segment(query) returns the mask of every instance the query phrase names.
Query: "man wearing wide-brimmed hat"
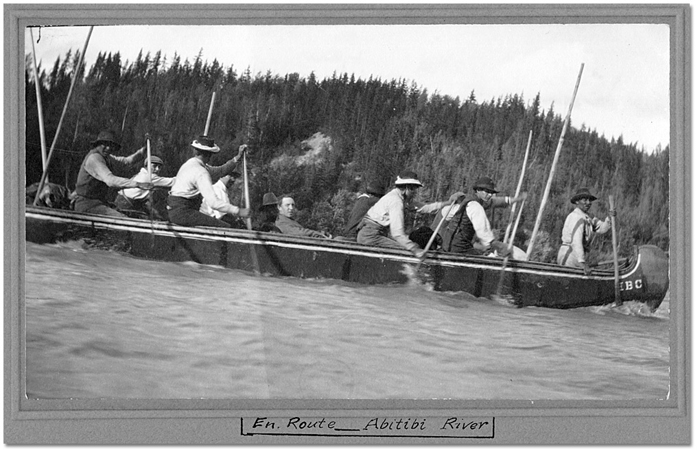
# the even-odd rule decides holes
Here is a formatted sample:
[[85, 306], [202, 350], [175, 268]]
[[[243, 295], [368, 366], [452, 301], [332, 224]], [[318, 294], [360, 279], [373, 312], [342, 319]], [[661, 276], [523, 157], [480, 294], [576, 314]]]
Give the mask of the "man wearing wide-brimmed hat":
[[495, 253], [500, 256], [504, 256], [510, 253], [505, 243], [496, 240], [485, 210], [494, 207], [503, 207], [527, 199], [527, 193], [522, 193], [518, 197], [500, 196], [494, 195], [500, 192], [496, 188], [495, 182], [490, 177], [481, 177], [472, 186], [474, 193], [465, 197], [457, 208], [448, 213], [443, 213], [447, 218], [439, 233], [442, 238], [442, 243], [444, 251], [473, 255], [489, 255]]
[[[404, 211], [406, 206], [411, 205], [419, 188], [423, 186], [415, 172], [411, 171], [403, 171], [397, 177], [394, 183], [394, 188], [385, 195], [369, 209], [360, 224], [357, 239], [357, 243], [373, 246], [397, 248], [404, 248], [412, 252], [419, 258], [423, 256], [424, 251], [419, 245], [409, 239], [404, 227]], [[458, 191], [450, 197], [449, 201], [426, 204], [417, 209], [417, 213], [434, 213], [465, 194]]]
[[371, 207], [384, 195], [386, 191], [384, 183], [380, 180], [376, 179], [367, 184], [366, 191], [358, 196], [348, 218], [343, 234], [345, 239], [355, 241], [357, 237], [358, 227], [364, 216]]
[[590, 274], [590, 263], [588, 259], [588, 252], [594, 235], [607, 233], [611, 226], [610, 216], [603, 221], [596, 218], [591, 218], [588, 213], [593, 203], [597, 199], [588, 188], [579, 188], [570, 200], [576, 207], [566, 218], [562, 232], [562, 245], [558, 253], [557, 260], [558, 264], [572, 267], [583, 268], [585, 274]]
[[263, 195], [262, 203], [259, 210], [261, 214], [260, 224], [254, 229], [263, 232], [281, 233], [281, 231], [275, 224], [278, 214], [278, 200], [276, 196], [273, 192], [268, 192]]
[[214, 190], [212, 181], [217, 181], [222, 177], [233, 172], [240, 158], [247, 148], [245, 144], [241, 145], [237, 156], [220, 166], [210, 166], [209, 164], [214, 154], [218, 153], [220, 149], [213, 139], [206, 136], [200, 136], [191, 143], [193, 156], [181, 166], [175, 178], [175, 182], [168, 198], [168, 214], [170, 221], [176, 224], [186, 226], [201, 226], [232, 227], [229, 223], [206, 214], [200, 211], [203, 199], [214, 210], [240, 217], [249, 217], [250, 213], [249, 208], [240, 208], [217, 198]]
[[122, 217], [126, 216], [111, 207], [107, 199], [109, 187], [122, 188], [137, 188], [148, 189], [153, 186], [148, 183], [141, 183], [128, 178], [119, 177], [113, 174], [113, 168], [119, 165], [130, 166], [140, 161], [140, 157], [145, 154], [147, 148], [143, 147], [131, 155], [126, 157], [111, 154], [120, 150], [121, 146], [115, 139], [113, 132], [103, 130], [92, 144], [92, 148], [88, 153], [81, 164], [77, 179], [75, 193], [75, 211]]
[[[162, 220], [166, 220], [167, 218], [162, 197], [159, 199], [163, 202], [163, 206], [158, 209], [152, 205], [158, 205], [157, 203], [151, 204], [151, 201], [153, 192], [145, 189], [137, 188], [127, 188], [122, 190], [118, 193], [114, 203], [119, 210], [126, 211], [131, 211], [151, 215], [156, 219]], [[170, 188], [174, 183], [175, 179], [170, 177], [163, 177], [159, 175], [164, 163], [162, 159], [156, 155], [151, 155], [151, 171], [149, 176], [148, 165], [148, 157], [144, 161], [143, 166], [138, 173], [131, 178], [138, 183], [146, 183], [151, 182], [154, 188]]]

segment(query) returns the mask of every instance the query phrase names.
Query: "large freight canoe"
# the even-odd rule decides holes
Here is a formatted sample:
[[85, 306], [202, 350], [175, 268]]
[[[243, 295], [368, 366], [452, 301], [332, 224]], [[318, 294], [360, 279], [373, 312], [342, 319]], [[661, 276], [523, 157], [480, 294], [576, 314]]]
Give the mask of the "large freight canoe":
[[[334, 279], [363, 284], [402, 284], [410, 278], [407, 272], [417, 267], [419, 261], [409, 251], [366, 246], [344, 241], [306, 238], [244, 230], [207, 227], [183, 227], [164, 222], [127, 218], [118, 218], [31, 206], [26, 206], [26, 240], [35, 243], [50, 243], [79, 239], [88, 239], [114, 244], [134, 256], [152, 260], [181, 262], [190, 261], [258, 273], [265, 276]], [[553, 264], [510, 260], [504, 269], [502, 259], [430, 252], [420, 267], [420, 275], [438, 291], [465, 292], [477, 297], [491, 297], [497, 293], [517, 306], [534, 306], [565, 309], [588, 306], [599, 306], [615, 302], [615, 278], [613, 270], [594, 270], [590, 276], [585, 276], [582, 271]], [[652, 311], [659, 307], [667, 292], [669, 284], [669, 262], [666, 253], [657, 247], [647, 245], [637, 247], [634, 255], [620, 260], [618, 281], [621, 301], [638, 301], [646, 303]], [[502, 276], [500, 292], [497, 287]]]

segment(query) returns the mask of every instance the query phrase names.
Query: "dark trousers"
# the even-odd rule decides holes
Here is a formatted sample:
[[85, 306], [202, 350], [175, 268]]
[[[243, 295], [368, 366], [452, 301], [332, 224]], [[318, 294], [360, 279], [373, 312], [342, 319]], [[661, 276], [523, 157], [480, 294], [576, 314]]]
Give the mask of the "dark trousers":
[[228, 228], [231, 227], [228, 223], [210, 216], [199, 211], [201, 205], [202, 199], [201, 195], [195, 197], [190, 199], [169, 195], [168, 200], [168, 216], [171, 223], [183, 226], [201, 226], [224, 227]]

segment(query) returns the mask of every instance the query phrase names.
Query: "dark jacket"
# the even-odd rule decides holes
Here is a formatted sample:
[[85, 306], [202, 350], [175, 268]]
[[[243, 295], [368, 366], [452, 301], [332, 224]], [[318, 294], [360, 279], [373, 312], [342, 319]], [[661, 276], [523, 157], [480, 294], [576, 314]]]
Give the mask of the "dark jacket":
[[357, 237], [358, 227], [367, 211], [381, 198], [377, 196], [369, 194], [361, 194], [356, 201], [352, 209], [344, 230], [344, 236], [346, 237], [355, 239]]

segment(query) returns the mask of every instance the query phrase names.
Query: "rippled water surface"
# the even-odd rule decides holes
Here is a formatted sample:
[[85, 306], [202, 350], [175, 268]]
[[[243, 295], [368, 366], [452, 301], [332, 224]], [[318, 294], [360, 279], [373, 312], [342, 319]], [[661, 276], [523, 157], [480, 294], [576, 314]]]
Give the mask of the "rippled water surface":
[[568, 310], [514, 307], [460, 293], [435, 292], [423, 285], [359, 286], [341, 282], [260, 277], [232, 270], [189, 263], [165, 263], [142, 260], [114, 252], [83, 249], [79, 243], [44, 245], [26, 244], [26, 310], [27, 392], [30, 398], [101, 397], [132, 398], [251, 398], [416, 399], [666, 399], [669, 389], [669, 304], [666, 300], [654, 315], [638, 304]]

